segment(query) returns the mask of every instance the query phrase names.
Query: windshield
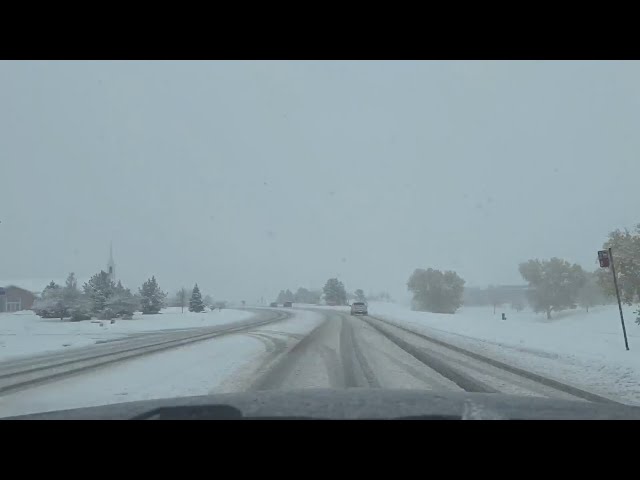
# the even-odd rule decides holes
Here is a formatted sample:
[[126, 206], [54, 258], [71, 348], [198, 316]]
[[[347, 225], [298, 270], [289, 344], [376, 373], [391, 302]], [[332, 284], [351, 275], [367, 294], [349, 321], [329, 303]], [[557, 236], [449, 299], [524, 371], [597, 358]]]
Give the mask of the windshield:
[[0, 416], [209, 394], [322, 389], [506, 394], [520, 397], [640, 405], [640, 217], [636, 192], [640, 169], [640, 62], [614, 61], [2, 61], [0, 73]]

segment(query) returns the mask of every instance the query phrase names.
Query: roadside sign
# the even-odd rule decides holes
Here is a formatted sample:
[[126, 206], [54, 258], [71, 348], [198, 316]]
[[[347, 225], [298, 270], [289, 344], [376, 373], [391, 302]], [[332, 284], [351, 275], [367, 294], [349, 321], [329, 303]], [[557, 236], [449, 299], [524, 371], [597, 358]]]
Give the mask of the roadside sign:
[[610, 266], [613, 278], [614, 285], [618, 303], [621, 322], [626, 350], [628, 351], [629, 349], [628, 341], [627, 337], [622, 308], [615, 266], [613, 259], [613, 252], [611, 247], [606, 250], [598, 251], [598, 256], [599, 262], [601, 267], [605, 268]]
[[598, 258], [600, 267], [604, 268], [608, 268], [610, 265], [610, 259], [609, 252], [606, 250], [600, 250], [602, 251], [598, 251]]

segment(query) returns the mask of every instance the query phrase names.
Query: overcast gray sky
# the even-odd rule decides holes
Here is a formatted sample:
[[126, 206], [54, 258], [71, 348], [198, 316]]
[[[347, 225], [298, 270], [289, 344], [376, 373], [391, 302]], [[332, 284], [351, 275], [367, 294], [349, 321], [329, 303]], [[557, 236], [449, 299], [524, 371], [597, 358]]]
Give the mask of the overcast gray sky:
[[272, 299], [281, 288], [321, 287], [330, 276], [339, 276], [349, 289], [387, 290], [397, 297], [404, 294], [408, 277], [416, 266], [456, 270], [471, 285], [522, 283], [516, 266], [529, 258], [559, 256], [594, 270], [596, 253], [610, 230], [640, 223], [640, 64], [636, 62], [125, 62], [0, 62], [0, 279], [63, 278], [71, 270], [84, 279], [105, 266], [112, 239], [118, 275], [125, 285], [136, 288], [153, 273], [166, 291], [197, 283], [216, 299]]

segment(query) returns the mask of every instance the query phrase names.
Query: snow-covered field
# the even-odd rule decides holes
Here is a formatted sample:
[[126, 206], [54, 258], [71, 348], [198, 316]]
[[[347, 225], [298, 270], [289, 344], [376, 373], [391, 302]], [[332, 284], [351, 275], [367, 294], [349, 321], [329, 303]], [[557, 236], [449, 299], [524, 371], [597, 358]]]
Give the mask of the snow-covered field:
[[42, 319], [30, 311], [11, 313], [0, 313], [0, 361], [11, 357], [26, 356], [50, 351], [91, 345], [97, 342], [124, 337], [130, 335], [162, 330], [184, 329], [219, 325], [247, 319], [252, 313], [236, 310], [226, 309], [200, 313], [182, 312], [180, 308], [167, 308], [157, 315], [147, 315], [137, 314], [130, 320], [117, 319], [113, 325], [108, 321], [89, 321], [73, 322], [56, 319]]
[[[454, 315], [436, 314], [412, 311], [407, 307], [389, 303], [372, 302], [369, 306], [370, 315], [398, 323], [468, 349], [553, 378], [618, 398], [627, 403], [640, 404], [640, 327], [635, 322], [636, 315], [632, 313], [638, 307], [627, 307], [623, 309], [630, 351], [625, 350], [619, 314], [617, 305], [605, 306], [592, 308], [588, 313], [584, 310], [571, 310], [555, 314], [553, 319], [547, 320], [544, 314], [535, 314], [529, 311], [517, 312], [509, 309], [497, 310], [494, 316], [492, 307], [469, 307], [461, 309]], [[500, 320], [503, 310], [507, 317], [506, 321]]]

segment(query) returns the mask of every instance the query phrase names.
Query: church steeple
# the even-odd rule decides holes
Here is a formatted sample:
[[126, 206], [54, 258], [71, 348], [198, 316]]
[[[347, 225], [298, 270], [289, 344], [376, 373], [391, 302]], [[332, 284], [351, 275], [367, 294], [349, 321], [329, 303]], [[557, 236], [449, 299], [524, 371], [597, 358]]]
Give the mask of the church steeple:
[[115, 263], [113, 257], [113, 251], [112, 242], [110, 242], [110, 251], [109, 260], [107, 264], [107, 272], [111, 281], [116, 282], [115, 269]]

